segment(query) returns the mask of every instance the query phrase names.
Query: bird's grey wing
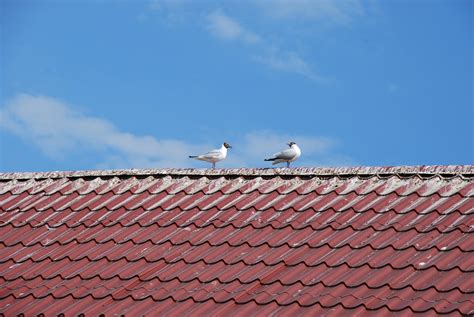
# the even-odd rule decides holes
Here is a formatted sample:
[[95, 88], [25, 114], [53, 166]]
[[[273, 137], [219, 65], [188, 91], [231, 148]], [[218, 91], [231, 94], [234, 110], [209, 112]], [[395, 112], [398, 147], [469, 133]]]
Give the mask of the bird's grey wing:
[[289, 160], [295, 157], [296, 154], [294, 150], [292, 149], [288, 149], [274, 154], [273, 157], [273, 158], [285, 160]]
[[212, 150], [208, 152], [205, 154], [201, 155], [201, 157], [212, 159], [213, 158], [219, 157], [221, 154], [221, 152], [220, 151], [216, 149], [217, 150]]

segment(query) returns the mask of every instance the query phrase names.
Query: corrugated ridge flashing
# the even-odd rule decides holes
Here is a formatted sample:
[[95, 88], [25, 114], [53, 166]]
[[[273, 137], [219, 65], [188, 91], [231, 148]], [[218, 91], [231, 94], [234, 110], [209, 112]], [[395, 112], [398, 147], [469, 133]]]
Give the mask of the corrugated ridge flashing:
[[143, 176], [206, 176], [210, 177], [231, 176], [248, 176], [255, 177], [261, 176], [265, 177], [278, 176], [353, 176], [371, 176], [408, 175], [431, 176], [439, 175], [442, 176], [453, 176], [457, 175], [470, 178], [474, 176], [474, 165], [446, 165], [426, 166], [398, 166], [376, 167], [312, 167], [290, 168], [244, 168], [214, 169], [174, 168], [144, 169], [91, 170], [69, 171], [33, 172], [12, 172], [0, 173], [0, 180], [43, 179], [95, 177], [120, 177]]

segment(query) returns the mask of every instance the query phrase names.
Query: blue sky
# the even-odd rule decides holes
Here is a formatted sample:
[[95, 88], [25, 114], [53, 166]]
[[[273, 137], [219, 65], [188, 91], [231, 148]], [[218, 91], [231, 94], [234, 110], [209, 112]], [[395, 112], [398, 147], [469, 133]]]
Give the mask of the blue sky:
[[218, 163], [218, 167], [269, 167], [262, 159], [286, 147], [287, 141], [296, 141], [304, 152], [294, 166], [363, 166], [473, 164], [473, 72], [473, 2], [468, 0], [360, 1], [297, 0], [197, 1], [176, 0], [130, 1], [97, 0], [51, 1], [1, 0], [0, 5], [1, 40], [0, 53], [0, 171], [26, 171], [166, 167], [208, 167], [208, 163], [191, 160], [186, 156], [218, 147], [225, 140], [233, 145], [226, 161]]

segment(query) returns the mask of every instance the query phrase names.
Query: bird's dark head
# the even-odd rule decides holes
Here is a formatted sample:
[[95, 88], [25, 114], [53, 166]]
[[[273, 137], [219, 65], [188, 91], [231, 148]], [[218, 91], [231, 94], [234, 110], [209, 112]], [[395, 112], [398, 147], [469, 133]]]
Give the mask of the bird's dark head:
[[223, 144], [225, 148], [231, 148], [233, 147], [229, 144], [225, 142]]
[[296, 143], [292, 141], [286, 144], [290, 147], [295, 144], [296, 144]]

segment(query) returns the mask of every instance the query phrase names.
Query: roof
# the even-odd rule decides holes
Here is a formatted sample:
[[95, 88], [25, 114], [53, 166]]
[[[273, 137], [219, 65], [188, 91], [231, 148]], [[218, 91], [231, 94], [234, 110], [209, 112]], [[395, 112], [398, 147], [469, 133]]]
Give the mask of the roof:
[[220, 169], [212, 170], [178, 169], [61, 172], [39, 173], [0, 173], [0, 313], [7, 316], [20, 314], [71, 315], [125, 314], [130, 315], [240, 315], [258, 314], [295, 315], [309, 313], [318, 315], [363, 314], [383, 315], [404, 313], [469, 314], [474, 313], [474, 184], [474, 166], [423, 166], [413, 167], [314, 168], [276, 169]]

